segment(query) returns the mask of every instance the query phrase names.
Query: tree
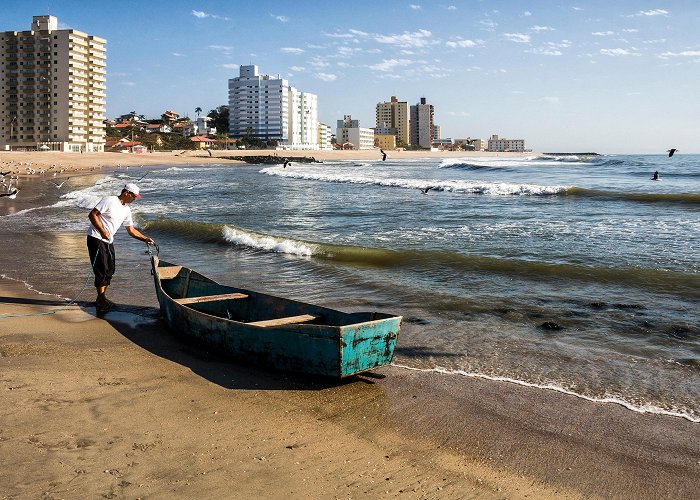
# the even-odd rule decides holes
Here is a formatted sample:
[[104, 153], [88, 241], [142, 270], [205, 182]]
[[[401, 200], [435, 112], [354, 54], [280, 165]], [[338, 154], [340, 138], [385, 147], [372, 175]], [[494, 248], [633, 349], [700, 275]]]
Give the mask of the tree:
[[195, 108], [196, 117], [199, 118], [200, 113], [202, 112], [202, 108], [198, 106], [198, 107]]
[[224, 133], [228, 134], [229, 124], [229, 107], [225, 105], [221, 105], [215, 109], [213, 109], [209, 112], [207, 116], [213, 120], [215, 126], [218, 133]]

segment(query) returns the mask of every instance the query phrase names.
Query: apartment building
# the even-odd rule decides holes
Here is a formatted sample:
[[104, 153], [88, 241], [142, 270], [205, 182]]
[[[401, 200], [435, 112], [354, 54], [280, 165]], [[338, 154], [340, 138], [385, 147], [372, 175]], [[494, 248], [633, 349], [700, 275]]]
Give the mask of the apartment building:
[[409, 115], [408, 106], [406, 101], [399, 101], [395, 96], [391, 96], [391, 101], [376, 104], [376, 128], [389, 129], [389, 133], [393, 134], [396, 138], [396, 144], [405, 146], [410, 144], [409, 121]]
[[525, 151], [525, 143], [524, 139], [511, 139], [501, 138], [497, 135], [492, 135], [488, 142], [487, 150], [497, 152], [521, 152]]
[[31, 30], [0, 32], [0, 150], [47, 150], [81, 152], [104, 151], [105, 136], [106, 40], [72, 29], [58, 30], [58, 19], [52, 15], [33, 16]]
[[374, 149], [374, 131], [370, 128], [364, 128], [360, 127], [359, 120], [353, 120], [351, 115], [344, 115], [343, 120], [337, 120], [336, 137], [336, 143], [343, 146], [347, 145], [350, 149], [359, 150]]
[[425, 148], [430, 148], [432, 143], [433, 135], [433, 122], [434, 110], [433, 106], [427, 103], [425, 98], [421, 98], [419, 103], [410, 107], [410, 144], [419, 146]]
[[331, 141], [332, 137], [332, 133], [330, 125], [325, 124], [321, 122], [318, 122], [318, 140], [319, 148], [323, 150], [332, 150], [332, 145]]
[[238, 139], [248, 135], [265, 140], [276, 140], [283, 147], [291, 149], [318, 149], [318, 124], [317, 95], [300, 91], [291, 86], [288, 81], [279, 76], [261, 75], [256, 65], [244, 65], [239, 68], [239, 76], [229, 80], [229, 136]]

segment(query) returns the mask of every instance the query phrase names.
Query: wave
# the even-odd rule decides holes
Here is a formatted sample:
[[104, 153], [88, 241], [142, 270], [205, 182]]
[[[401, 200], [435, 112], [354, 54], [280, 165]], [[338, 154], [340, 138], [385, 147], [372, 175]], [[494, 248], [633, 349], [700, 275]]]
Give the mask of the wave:
[[310, 257], [318, 260], [364, 267], [369, 266], [386, 269], [414, 269], [422, 272], [431, 270], [444, 271], [448, 269], [463, 272], [486, 272], [532, 279], [545, 279], [597, 283], [614, 283], [677, 293], [700, 298], [700, 274], [634, 267], [613, 268], [605, 267], [592, 267], [574, 264], [561, 264], [513, 258], [491, 257], [442, 251], [413, 249], [408, 250], [367, 247], [308, 241], [260, 233], [228, 225], [166, 219], [144, 221], [144, 231], [165, 234], [203, 243], [231, 244], [252, 250], [287, 254], [302, 257]]
[[360, 174], [350, 174], [342, 172], [328, 171], [297, 171], [287, 170], [280, 167], [268, 167], [259, 172], [273, 176], [305, 180], [311, 180], [324, 182], [367, 185], [374, 185], [386, 187], [395, 187], [409, 189], [423, 189], [430, 188], [435, 191], [441, 191], [466, 194], [538, 196], [563, 194], [567, 191], [567, 186], [555, 185], [549, 185], [522, 184], [503, 182], [483, 182], [460, 180], [382, 178], [372, 177]]
[[642, 404], [628, 401], [621, 397], [613, 396], [598, 397], [585, 395], [555, 384], [544, 384], [525, 381], [509, 377], [489, 375], [475, 372], [467, 372], [463, 370], [453, 370], [437, 366], [434, 368], [418, 368], [400, 364], [392, 363], [392, 366], [407, 370], [425, 372], [432, 372], [447, 375], [456, 375], [471, 378], [476, 378], [511, 383], [523, 386], [558, 392], [593, 402], [598, 403], [617, 404], [637, 413], [662, 415], [683, 418], [691, 422], [697, 423], [700, 422], [700, 417], [697, 416], [681, 408], [666, 409], [654, 404]]
[[603, 198], [613, 200], [635, 201], [638, 202], [657, 203], [696, 204], [700, 204], [700, 193], [645, 193], [623, 192], [615, 192], [603, 190], [598, 190], [574, 187], [570, 187], [566, 193], [569, 196], [584, 196], [594, 198]]

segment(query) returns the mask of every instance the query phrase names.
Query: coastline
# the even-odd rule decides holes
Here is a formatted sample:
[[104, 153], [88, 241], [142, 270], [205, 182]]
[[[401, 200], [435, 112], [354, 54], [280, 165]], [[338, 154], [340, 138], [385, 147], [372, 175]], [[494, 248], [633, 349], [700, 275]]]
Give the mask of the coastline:
[[[4, 399], [0, 437], [0, 488], [7, 497], [70, 496], [154, 497], [185, 498], [199, 495], [309, 498], [362, 496], [420, 498], [578, 498], [595, 496], [621, 498], [693, 498], [700, 469], [700, 443], [697, 425], [679, 418], [635, 413], [616, 405], [590, 403], [572, 396], [500, 382], [412, 371], [393, 366], [378, 370], [386, 379], [363, 377], [339, 383], [262, 370], [222, 360], [187, 346], [164, 330], [162, 323], [121, 312], [97, 319], [92, 307], [72, 305], [53, 315], [1, 318], [0, 361]], [[64, 303], [29, 290], [21, 283], [4, 278], [0, 280], [0, 314], [35, 314], [57, 309]]]
[[[6, 403], [0, 413], [0, 490], [6, 496], [66, 496], [154, 497], [230, 496], [307, 497], [356, 496], [423, 498], [577, 498], [594, 496], [622, 498], [666, 497], [693, 498], [700, 469], [700, 427], [681, 418], [635, 413], [618, 405], [590, 402], [570, 395], [503, 382], [389, 367], [379, 370], [386, 379], [362, 378], [341, 384], [330, 384], [213, 359], [206, 353], [190, 349], [165, 332], [163, 324], [125, 312], [98, 319], [88, 301], [53, 315], [0, 319], [0, 380]], [[52, 310], [65, 303], [27, 289], [22, 283], [0, 277], [0, 314], [35, 314]], [[138, 161], [142, 155], [103, 154], [112, 158], [132, 157], [135, 166], [222, 164], [222, 160], [206, 156], [180, 157], [173, 163], [166, 154], [150, 163]], [[66, 154], [62, 158], [80, 157], [81, 173], [100, 175], [93, 154]], [[48, 179], [33, 175], [26, 186], [38, 186]], [[483, 154], [459, 152], [454, 158]], [[359, 159], [348, 150], [346, 160]], [[297, 151], [302, 157], [315, 152]]]

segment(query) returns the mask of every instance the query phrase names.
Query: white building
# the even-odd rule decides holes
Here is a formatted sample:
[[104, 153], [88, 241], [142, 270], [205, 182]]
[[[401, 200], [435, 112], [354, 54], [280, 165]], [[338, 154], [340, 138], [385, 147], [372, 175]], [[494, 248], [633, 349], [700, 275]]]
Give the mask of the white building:
[[524, 139], [513, 139], [499, 138], [498, 135], [492, 135], [488, 142], [487, 150], [495, 152], [523, 152], [525, 149], [525, 143]]
[[260, 75], [256, 65], [240, 66], [239, 76], [229, 80], [229, 136], [236, 139], [242, 138], [248, 135], [265, 140], [276, 140], [284, 149], [318, 149], [317, 136], [318, 111], [316, 95], [299, 91], [289, 85], [288, 81], [279, 76]]
[[359, 126], [359, 120], [352, 120], [351, 115], [344, 115], [343, 120], [337, 120], [336, 139], [336, 143], [340, 145], [352, 144], [351, 149], [359, 150], [374, 149], [374, 131], [370, 128], [363, 128]]
[[318, 140], [319, 148], [323, 150], [332, 150], [332, 142], [331, 144], [332, 134], [331, 128], [329, 125], [319, 122], [318, 123]]
[[105, 40], [73, 29], [59, 30], [56, 16], [33, 16], [31, 31], [9, 31], [0, 33], [0, 81], [2, 89], [0, 96], [0, 149], [25, 150], [44, 149], [79, 152], [104, 151], [105, 137], [105, 91], [106, 85]]

